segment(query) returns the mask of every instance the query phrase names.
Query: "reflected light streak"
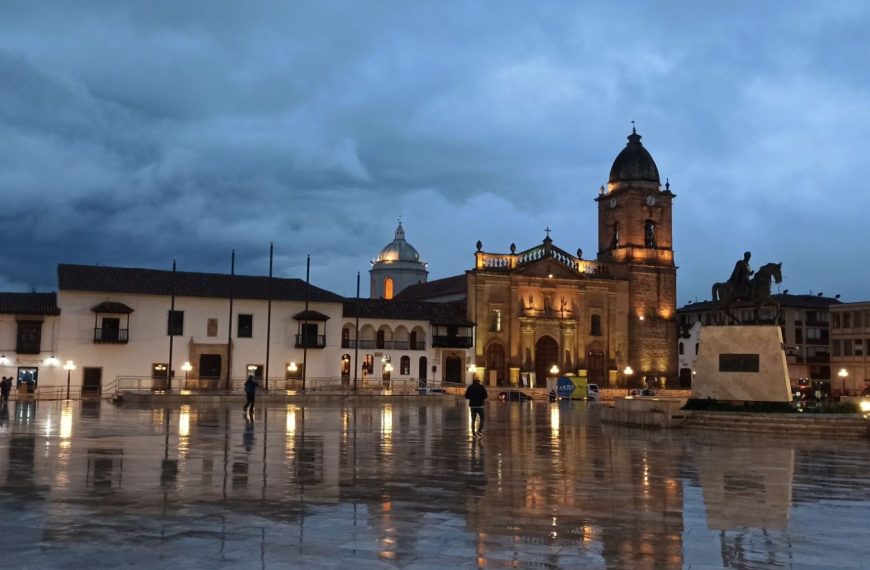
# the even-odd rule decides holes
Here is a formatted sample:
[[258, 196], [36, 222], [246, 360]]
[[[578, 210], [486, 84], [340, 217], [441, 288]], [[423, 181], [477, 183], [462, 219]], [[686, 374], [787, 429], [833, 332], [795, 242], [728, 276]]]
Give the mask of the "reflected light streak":
[[185, 438], [190, 435], [190, 405], [181, 405], [180, 410], [178, 432], [180, 437]]
[[297, 427], [296, 422], [296, 415], [297, 407], [293, 405], [288, 405], [286, 413], [286, 428], [285, 451], [285, 457], [288, 462], [294, 461], [296, 454], [295, 445], [296, 447], [295, 436]]
[[62, 440], [70, 440], [72, 433], [72, 421], [73, 417], [71, 405], [69, 404], [65, 404], [61, 412], [60, 429], [59, 434]]
[[288, 405], [287, 409], [286, 420], [286, 431], [287, 435], [294, 435], [296, 431], [296, 407], [292, 405]]
[[560, 421], [560, 412], [559, 408], [558, 403], [551, 404], [550, 412], [550, 416], [551, 438], [558, 439], [559, 435]]
[[181, 405], [179, 412], [179, 416], [178, 433], [179, 437], [178, 444], [178, 453], [179, 459], [185, 459], [189, 450], [190, 418], [191, 420], [191, 409], [189, 405]]
[[385, 451], [387, 452], [391, 451], [392, 447], [393, 414], [391, 405], [387, 403], [382, 411], [381, 426], [383, 437], [383, 446]]

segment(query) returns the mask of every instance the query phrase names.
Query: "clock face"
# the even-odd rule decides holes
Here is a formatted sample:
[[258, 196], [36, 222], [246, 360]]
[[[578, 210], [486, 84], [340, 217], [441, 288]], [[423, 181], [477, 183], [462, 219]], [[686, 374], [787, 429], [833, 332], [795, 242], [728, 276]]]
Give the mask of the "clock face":
[[612, 208], [616, 207], [617, 203], [617, 199], [615, 197], [610, 199], [610, 207]]
[[655, 197], [651, 195], [648, 195], [646, 199], [646, 203], [648, 206], [652, 206], [655, 205], [656, 201]]

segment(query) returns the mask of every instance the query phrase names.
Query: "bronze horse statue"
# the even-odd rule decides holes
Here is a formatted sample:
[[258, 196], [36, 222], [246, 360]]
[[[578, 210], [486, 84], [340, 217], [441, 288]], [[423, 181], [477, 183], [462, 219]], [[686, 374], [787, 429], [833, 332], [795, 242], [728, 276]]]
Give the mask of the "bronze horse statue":
[[771, 280], [778, 284], [782, 282], [781, 263], [768, 263], [760, 268], [749, 281], [745, 289], [741, 291], [735, 291], [733, 286], [727, 282], [714, 284], [712, 288], [712, 299], [726, 315], [739, 324], [742, 322], [733, 315], [732, 309], [738, 301], [745, 301], [759, 310], [765, 305], [769, 305], [775, 308], [774, 322], [777, 322], [780, 312], [780, 304], [771, 297]]

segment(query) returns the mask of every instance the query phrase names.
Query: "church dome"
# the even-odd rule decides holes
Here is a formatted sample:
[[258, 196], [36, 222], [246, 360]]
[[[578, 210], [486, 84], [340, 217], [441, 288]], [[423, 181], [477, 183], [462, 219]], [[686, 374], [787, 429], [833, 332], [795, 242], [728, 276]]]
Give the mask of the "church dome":
[[395, 233], [395, 239], [380, 251], [375, 261], [380, 262], [392, 263], [397, 262], [412, 262], [421, 263], [420, 255], [414, 247], [405, 240], [405, 233], [400, 221]]
[[642, 181], [660, 184], [660, 179], [657, 167], [650, 153], [645, 149], [640, 141], [641, 137], [633, 127], [632, 134], [627, 137], [629, 142], [616, 158], [610, 171], [609, 183]]

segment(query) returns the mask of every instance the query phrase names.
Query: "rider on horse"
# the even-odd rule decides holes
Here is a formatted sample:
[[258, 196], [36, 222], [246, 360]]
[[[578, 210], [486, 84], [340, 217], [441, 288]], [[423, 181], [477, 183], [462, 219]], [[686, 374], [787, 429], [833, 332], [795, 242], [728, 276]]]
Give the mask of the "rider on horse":
[[749, 296], [750, 278], [754, 273], [749, 264], [752, 252], [746, 251], [742, 260], [737, 261], [728, 282], [734, 292], [735, 298], [745, 298]]

